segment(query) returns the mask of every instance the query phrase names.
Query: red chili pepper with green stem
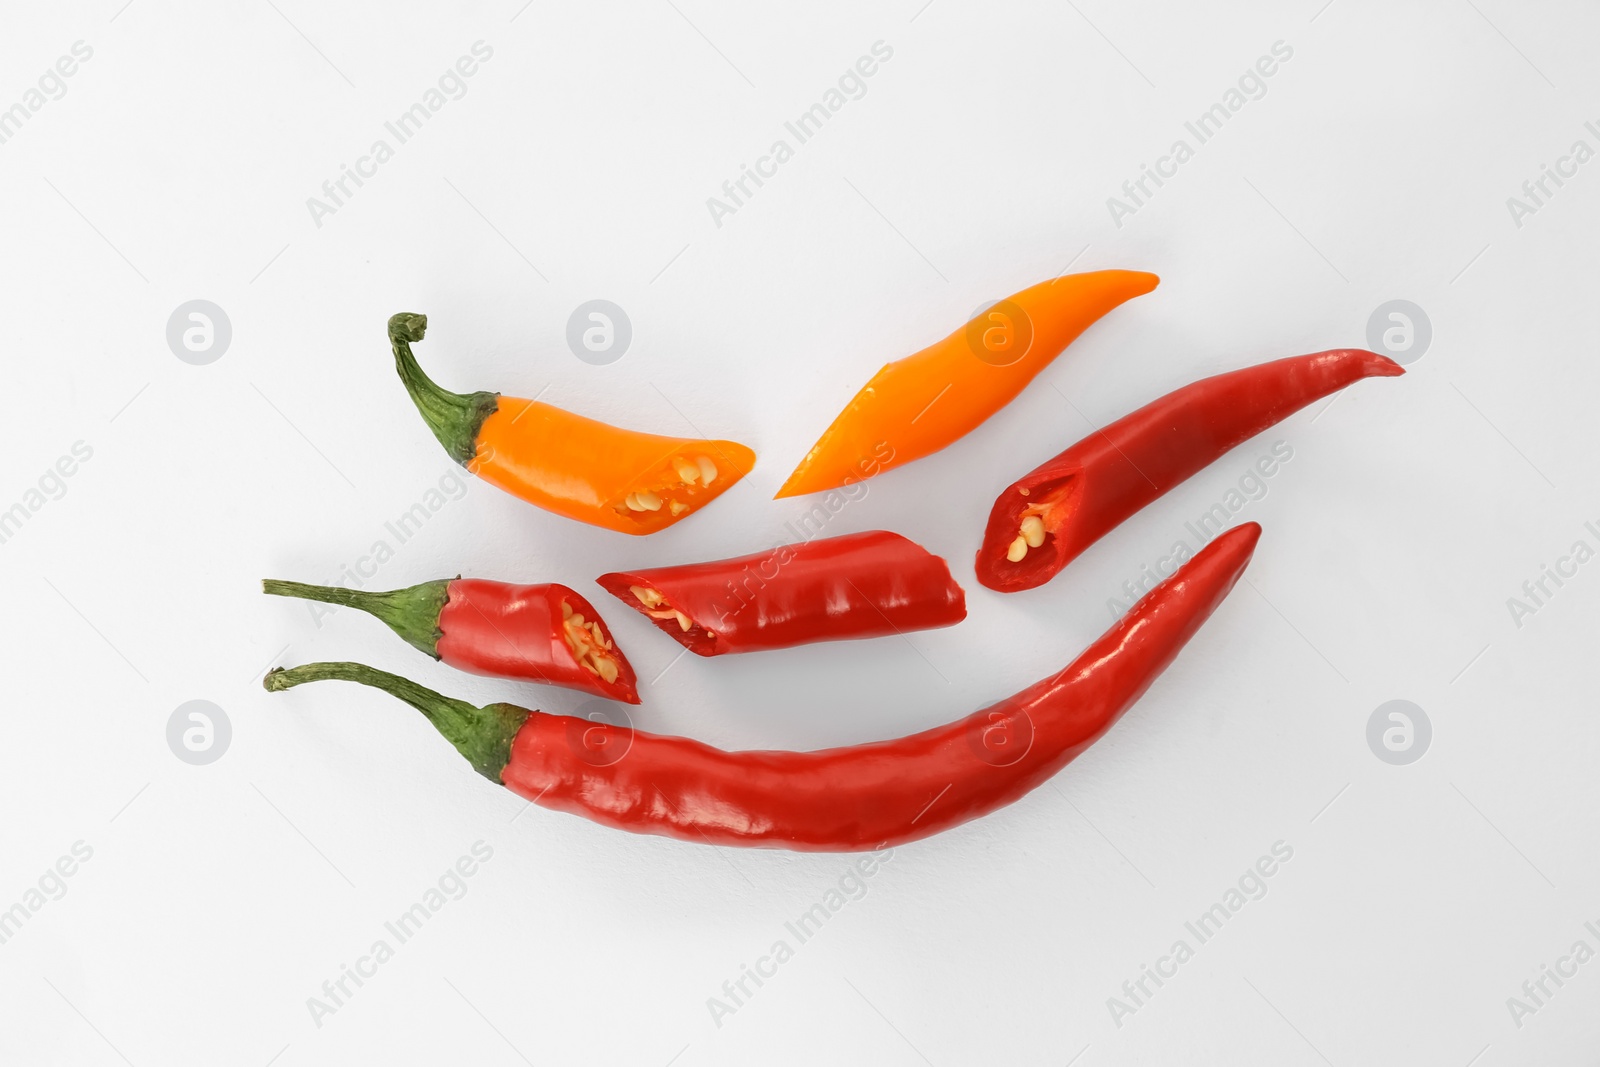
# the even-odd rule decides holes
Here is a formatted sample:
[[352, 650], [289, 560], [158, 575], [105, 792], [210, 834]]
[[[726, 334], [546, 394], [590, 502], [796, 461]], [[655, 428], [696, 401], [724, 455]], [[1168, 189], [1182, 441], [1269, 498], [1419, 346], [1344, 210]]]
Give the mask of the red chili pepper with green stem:
[[621, 726], [496, 704], [480, 707], [442, 696], [394, 675], [350, 663], [322, 663], [268, 672], [263, 685], [272, 692], [322, 678], [354, 681], [384, 689], [424, 713], [480, 774], [545, 807], [579, 815], [619, 829], [711, 844], [821, 851], [865, 851], [924, 838], [1010, 804], [1054, 775], [1110, 728], [1163, 671], [1231, 590], [1250, 558], [1261, 529], [1251, 522], [1222, 534], [1148, 594], [1069, 666], [1008, 699], [955, 722], [895, 740], [811, 752], [723, 751], [690, 739], [646, 734]]
[[1042, 586], [1107, 532], [1238, 445], [1309, 404], [1365, 377], [1401, 375], [1404, 369], [1385, 356], [1353, 348], [1292, 357], [1206, 378], [1177, 390], [1098, 430], [1011, 484], [994, 503], [974, 567], [982, 585], [1005, 593]]
[[551, 684], [637, 705], [636, 675], [593, 606], [573, 590], [560, 584], [520, 585], [457, 577], [384, 592], [358, 590], [268, 579], [262, 582], [265, 593], [357, 608], [376, 616], [412, 646], [449, 665], [473, 673]]

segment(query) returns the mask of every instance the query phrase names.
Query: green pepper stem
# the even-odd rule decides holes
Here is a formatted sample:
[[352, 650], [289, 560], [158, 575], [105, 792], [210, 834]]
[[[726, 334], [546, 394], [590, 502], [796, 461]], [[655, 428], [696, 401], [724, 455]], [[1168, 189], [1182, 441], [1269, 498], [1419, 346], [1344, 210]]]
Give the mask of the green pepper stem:
[[355, 682], [383, 690], [419, 710], [478, 772], [493, 781], [500, 782], [502, 772], [509, 761], [512, 739], [532, 713], [526, 709], [503, 703], [480, 707], [441, 694], [394, 674], [353, 662], [319, 662], [288, 669], [275, 668], [266, 674], [262, 682], [267, 691], [278, 692], [310, 681], [339, 680]]
[[388, 332], [393, 350], [397, 372], [424, 420], [449, 455], [464, 466], [476, 455], [478, 431], [486, 418], [497, 410], [499, 394], [481, 391], [469, 394], [454, 393], [440, 387], [422, 371], [411, 350], [411, 342], [423, 340], [427, 324], [426, 315], [414, 313], [397, 313], [388, 320]]
[[440, 658], [436, 646], [443, 635], [439, 625], [441, 614], [449, 598], [449, 580], [440, 580], [391, 591], [365, 591], [333, 586], [322, 586], [266, 578], [262, 583], [264, 593], [356, 608], [369, 613], [384, 622], [408, 643], [436, 659]]

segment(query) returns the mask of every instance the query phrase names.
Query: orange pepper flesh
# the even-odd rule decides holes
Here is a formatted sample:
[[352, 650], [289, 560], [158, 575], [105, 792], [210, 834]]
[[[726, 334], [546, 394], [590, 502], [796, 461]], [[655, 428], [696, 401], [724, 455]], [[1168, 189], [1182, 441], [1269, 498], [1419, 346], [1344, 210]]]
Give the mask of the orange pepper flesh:
[[998, 303], [944, 339], [912, 355], [883, 366], [842, 411], [775, 495], [778, 499], [837, 488], [937, 452], [973, 430], [1010, 401], [1088, 327], [1121, 303], [1154, 290], [1160, 280], [1154, 273], [1108, 270], [1068, 275], [1034, 285]]
[[525, 501], [572, 519], [628, 534], [649, 534], [672, 525], [718, 497], [753, 469], [754, 451], [737, 442], [673, 437], [624, 429], [546, 404], [482, 391], [462, 395], [445, 389], [430, 379], [417, 362], [410, 345], [426, 336], [427, 316], [404, 312], [392, 316], [387, 324], [397, 372], [420, 415], [448, 455], [476, 475]]
[[[647, 534], [668, 527], [718, 497], [752, 469], [756, 456], [750, 448], [732, 441], [680, 438], [624, 429], [540, 402], [502, 396], [494, 413], [484, 419], [478, 431], [476, 453], [466, 466], [471, 473], [520, 498], [565, 517], [630, 534]], [[699, 470], [702, 457], [716, 467], [711, 485], [704, 485], [702, 476], [688, 483], [678, 470], [678, 460]], [[642, 492], [654, 493], [660, 500], [657, 510], [638, 510], [628, 507], [627, 497]], [[671, 503], [682, 505], [675, 514]]]

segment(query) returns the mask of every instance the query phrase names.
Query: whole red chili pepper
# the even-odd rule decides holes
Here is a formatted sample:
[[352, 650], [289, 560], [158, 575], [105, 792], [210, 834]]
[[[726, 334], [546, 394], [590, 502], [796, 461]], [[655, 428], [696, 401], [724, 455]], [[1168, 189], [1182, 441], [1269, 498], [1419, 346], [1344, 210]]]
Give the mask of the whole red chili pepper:
[[782, 648], [812, 642], [874, 637], [956, 624], [966, 616], [964, 592], [951, 576], [945, 561], [900, 534], [873, 531], [776, 547], [766, 552], [704, 563], [604, 574], [596, 582], [698, 655], [707, 656]]
[[436, 659], [466, 672], [552, 684], [634, 704], [639, 703], [634, 672], [591, 603], [571, 589], [560, 584], [516, 585], [487, 580], [459, 578], [429, 582], [393, 591], [375, 592], [268, 579], [262, 582], [265, 593], [358, 608], [382, 620], [407, 642]]
[[1206, 378], [1176, 390], [1088, 436], [1010, 485], [995, 501], [975, 563], [977, 579], [992, 590], [1014, 592], [1042, 585], [1111, 529], [1230, 450], [1303, 407], [1364, 377], [1401, 375], [1404, 369], [1385, 356], [1352, 348], [1292, 357]]
[[272, 692], [319, 679], [345, 679], [385, 689], [424, 713], [481, 774], [544, 807], [576, 814], [615, 828], [714, 844], [820, 851], [859, 851], [900, 844], [928, 836], [1010, 804], [1051, 777], [1104, 733], [1161, 673], [1231, 589], [1251, 556], [1261, 528], [1252, 522], [1226, 532], [1153, 590], [1067, 668], [1003, 701], [963, 719], [896, 740], [811, 752], [726, 752], [690, 739], [649, 735], [626, 727], [495, 704], [480, 708], [441, 695], [390, 674], [350, 663], [313, 664], [268, 672], [263, 684]]

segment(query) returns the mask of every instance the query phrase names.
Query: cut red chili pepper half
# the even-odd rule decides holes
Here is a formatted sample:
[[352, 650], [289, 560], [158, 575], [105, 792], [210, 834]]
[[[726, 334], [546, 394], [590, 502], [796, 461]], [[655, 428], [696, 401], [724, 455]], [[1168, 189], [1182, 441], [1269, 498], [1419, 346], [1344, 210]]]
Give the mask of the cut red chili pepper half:
[[867, 638], [952, 625], [966, 615], [964, 592], [952, 577], [945, 561], [899, 533], [872, 531], [776, 547], [770, 551], [734, 558], [687, 565], [608, 573], [597, 579], [599, 585], [648, 618], [690, 650], [702, 656], [759, 651], [822, 641]]
[[481, 707], [447, 698], [392, 674], [349, 663], [322, 663], [268, 672], [263, 685], [272, 692], [319, 679], [350, 680], [384, 689], [423, 712], [481, 774], [541, 806], [586, 817], [609, 827], [703, 843], [816, 851], [862, 851], [915, 841], [994, 811], [1044, 783], [1107, 731], [1150, 686], [1227, 595], [1251, 557], [1261, 528], [1250, 522], [1219, 536], [1136, 604], [1129, 613], [1065, 669], [988, 708], [954, 722], [896, 740], [811, 752], [726, 752], [690, 739], [645, 734], [628, 727], [498, 704]]
[[1203, 379], [1172, 392], [1090, 435], [1011, 484], [994, 502], [975, 566], [978, 581], [993, 590], [1014, 592], [1043, 585], [1107, 532], [1238, 445], [1309, 404], [1365, 377], [1403, 375], [1403, 368], [1387, 357], [1366, 350], [1346, 349], [1287, 358]]
[[411, 645], [452, 667], [474, 673], [551, 684], [633, 704], [639, 703], [634, 672], [592, 604], [573, 590], [561, 584], [517, 585], [486, 580], [457, 578], [429, 582], [397, 590], [378, 592], [267, 579], [262, 583], [265, 593], [357, 608], [382, 620]]

